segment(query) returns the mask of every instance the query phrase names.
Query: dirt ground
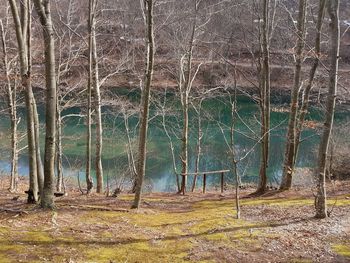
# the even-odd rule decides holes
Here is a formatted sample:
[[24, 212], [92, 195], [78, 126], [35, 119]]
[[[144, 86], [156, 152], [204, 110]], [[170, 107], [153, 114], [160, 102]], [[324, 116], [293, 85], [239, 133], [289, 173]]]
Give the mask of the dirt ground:
[[329, 186], [329, 208], [332, 216], [322, 220], [314, 219], [314, 200], [311, 189], [300, 188], [287, 192], [270, 192], [262, 197], [247, 198], [252, 189], [241, 190], [241, 219], [236, 219], [235, 205], [233, 192], [227, 191], [223, 194], [214, 191], [204, 194], [198, 193], [190, 193], [184, 196], [174, 194], [156, 193], [144, 195], [141, 210], [129, 210], [134, 196], [127, 194], [122, 194], [115, 199], [96, 194], [82, 195], [77, 191], [70, 191], [68, 196], [56, 198], [57, 209], [53, 211], [43, 211], [36, 205], [28, 205], [23, 191], [25, 187], [22, 182], [20, 193], [9, 193], [6, 188], [8, 179], [0, 178], [0, 262], [180, 262], [350, 262], [350, 182], [339, 182]]

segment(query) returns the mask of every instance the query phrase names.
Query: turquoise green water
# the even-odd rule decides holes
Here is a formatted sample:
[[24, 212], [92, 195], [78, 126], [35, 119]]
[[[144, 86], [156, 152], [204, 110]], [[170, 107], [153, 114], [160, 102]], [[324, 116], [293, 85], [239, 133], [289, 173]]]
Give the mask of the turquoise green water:
[[[200, 162], [200, 170], [205, 171], [227, 169], [231, 169], [231, 164], [226, 143], [219, 126], [224, 128], [228, 140], [231, 115], [228, 96], [206, 99], [203, 103], [202, 132], [203, 130], [202, 151]], [[170, 191], [175, 190], [175, 179], [169, 143], [162, 126], [162, 116], [157, 116], [159, 103], [152, 102], [150, 118], [146, 178], [146, 187], [155, 191]], [[120, 108], [103, 107], [104, 139], [103, 164], [106, 175], [112, 183], [121, 182], [128, 183], [130, 175], [128, 171], [127, 140], [123, 117]], [[237, 118], [235, 125], [237, 131], [235, 135], [237, 156], [243, 156], [255, 146], [251, 154], [239, 164], [239, 169], [245, 182], [256, 182], [257, 178], [260, 160], [260, 147], [252, 137], [257, 137], [259, 133], [259, 112], [256, 104], [247, 98], [240, 96], [238, 100], [238, 110], [240, 118]], [[65, 118], [63, 131], [64, 167], [65, 176], [76, 176], [79, 170], [83, 180], [85, 160], [85, 140], [86, 128], [84, 124], [84, 119], [76, 117]], [[286, 128], [288, 121], [288, 112], [271, 112], [271, 142], [269, 166], [268, 171], [270, 183], [277, 183], [280, 177], [283, 158]], [[180, 159], [181, 109], [178, 99], [170, 93], [167, 97], [167, 104], [168, 114], [166, 118], [167, 127], [172, 136], [178, 169], [180, 171]], [[313, 167], [319, 139], [318, 133], [321, 129], [306, 129], [303, 133], [303, 138], [307, 138], [301, 145], [299, 157], [297, 163], [299, 167]], [[197, 116], [192, 109], [190, 117], [189, 156], [189, 172], [194, 171], [195, 166], [197, 135]], [[9, 171], [9, 140], [3, 139], [2, 144], [0, 170]], [[136, 153], [137, 147], [137, 129], [138, 119], [136, 113], [129, 118], [130, 135], [133, 141], [133, 148]], [[0, 121], [1, 134], [4, 139], [9, 137], [9, 122], [7, 117], [2, 115]], [[123, 90], [118, 94], [137, 105], [140, 95], [136, 92], [130, 92]], [[337, 109], [336, 124], [348, 121], [350, 116], [349, 111], [344, 109]], [[307, 118], [318, 123], [322, 120], [322, 111], [314, 107]], [[20, 157], [20, 173], [24, 175], [28, 173], [26, 154], [24, 150]], [[288, 108], [285, 98], [273, 100], [273, 108]], [[19, 111], [21, 117], [20, 130], [24, 131], [25, 125], [24, 118], [24, 109]], [[80, 109], [76, 108], [63, 112], [63, 116], [74, 113], [80, 113]], [[215, 185], [218, 178], [212, 176], [208, 178], [208, 185]], [[226, 180], [233, 181], [231, 173], [226, 175]], [[44, 120], [43, 111], [40, 109], [40, 120]]]

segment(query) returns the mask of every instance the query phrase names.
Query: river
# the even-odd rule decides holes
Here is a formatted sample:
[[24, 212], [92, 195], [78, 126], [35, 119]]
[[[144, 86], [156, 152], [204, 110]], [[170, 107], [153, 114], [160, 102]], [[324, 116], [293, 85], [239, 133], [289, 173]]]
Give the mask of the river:
[[[228, 95], [205, 99], [202, 104], [202, 130], [203, 134], [202, 145], [202, 153], [200, 159], [200, 171], [208, 171], [226, 169], [231, 169], [231, 163], [226, 142], [223, 136], [222, 128], [229, 141], [229, 130], [231, 119], [231, 112]], [[151, 107], [145, 189], [155, 191], [172, 191], [176, 189], [175, 178], [169, 141], [163, 128], [160, 108], [163, 104], [163, 97], [158, 95], [157, 103], [153, 102]], [[103, 108], [104, 132], [104, 140], [103, 161], [105, 180], [114, 185], [129, 182], [130, 172], [128, 168], [128, 146], [124, 118], [120, 106], [107, 106]], [[257, 105], [249, 98], [240, 95], [237, 101], [238, 115], [235, 122], [235, 134], [236, 152], [239, 157], [243, 156], [253, 148], [250, 154], [239, 163], [239, 169], [243, 182], [252, 183], [257, 182], [260, 159], [260, 152], [257, 140], [259, 133], [259, 113]], [[63, 112], [64, 119], [63, 138], [64, 159], [63, 160], [65, 177], [74, 181], [79, 173], [84, 182], [85, 144], [86, 130], [83, 118], [68, 115], [80, 113], [80, 108], [71, 108]], [[286, 129], [288, 121], [288, 98], [276, 96], [272, 101], [271, 126], [271, 145], [268, 172], [270, 184], [277, 184], [280, 178], [283, 159]], [[306, 168], [314, 166], [319, 138], [318, 134], [321, 128], [322, 110], [313, 106], [308, 116], [308, 125], [303, 132], [302, 136], [304, 140], [301, 145], [297, 162], [297, 166]], [[166, 102], [166, 126], [173, 142], [178, 171], [180, 169], [180, 160], [181, 108], [178, 99], [172, 94], [168, 94]], [[10, 171], [9, 156], [9, 119], [3, 113], [0, 117], [1, 138], [0, 167], [3, 175]], [[189, 160], [189, 171], [193, 172], [195, 168], [197, 136], [197, 113], [192, 109], [190, 113]], [[136, 126], [138, 122], [137, 114], [133, 107], [129, 106], [125, 112], [131, 116], [128, 118], [133, 152], [137, 152], [137, 131]], [[339, 107], [336, 112], [335, 121], [337, 125], [349, 121], [350, 113], [349, 108]], [[19, 164], [19, 175], [28, 175], [28, 167], [26, 149], [20, 153]], [[125, 100], [137, 104], [139, 97], [139, 92], [120, 90], [120, 96]], [[24, 109], [19, 109], [21, 120], [19, 127], [22, 134], [25, 130], [25, 114]], [[208, 186], [218, 185], [219, 178], [215, 176], [208, 176]], [[41, 125], [44, 126], [43, 108], [39, 108]], [[233, 175], [229, 173], [225, 175], [226, 182], [233, 182]], [[42, 151], [44, 146], [44, 133], [41, 137]], [[21, 141], [21, 146], [25, 146], [25, 141]]]

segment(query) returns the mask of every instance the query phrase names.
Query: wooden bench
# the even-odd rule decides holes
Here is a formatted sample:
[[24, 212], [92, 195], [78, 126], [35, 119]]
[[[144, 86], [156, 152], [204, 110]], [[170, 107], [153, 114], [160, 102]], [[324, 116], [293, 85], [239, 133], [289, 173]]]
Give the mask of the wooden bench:
[[[207, 175], [211, 175], [215, 174], [217, 175], [217, 174], [221, 175], [221, 193], [225, 192], [224, 191], [224, 174], [230, 172], [230, 170], [220, 170], [216, 171], [211, 171], [203, 172], [191, 173], [181, 174], [181, 176], [185, 177], [191, 175], [203, 176], [203, 188], [202, 192], [205, 193], [206, 191], [206, 181]], [[186, 185], [181, 191], [184, 196], [185, 192]]]

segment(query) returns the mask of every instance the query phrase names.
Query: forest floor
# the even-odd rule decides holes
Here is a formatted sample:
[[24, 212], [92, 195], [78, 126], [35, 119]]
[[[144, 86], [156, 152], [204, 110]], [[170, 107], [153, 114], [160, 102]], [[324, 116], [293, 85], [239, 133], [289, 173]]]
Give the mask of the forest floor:
[[261, 197], [247, 197], [254, 189], [246, 189], [242, 191], [241, 210], [241, 219], [236, 219], [235, 205], [233, 192], [227, 191], [223, 194], [214, 191], [205, 194], [197, 193], [190, 193], [184, 196], [175, 194], [157, 193], [144, 195], [141, 210], [129, 210], [134, 196], [127, 194], [122, 194], [116, 198], [109, 198], [98, 194], [82, 195], [78, 192], [71, 192], [66, 196], [56, 199], [57, 210], [53, 211], [42, 210], [36, 205], [26, 205], [26, 197], [23, 193], [11, 194], [6, 189], [4, 179], [0, 179], [0, 262], [180, 262], [350, 262], [350, 182], [339, 182], [329, 186], [329, 205], [331, 216], [323, 220], [314, 219], [314, 198], [310, 189], [300, 188], [285, 192], [271, 192]]

